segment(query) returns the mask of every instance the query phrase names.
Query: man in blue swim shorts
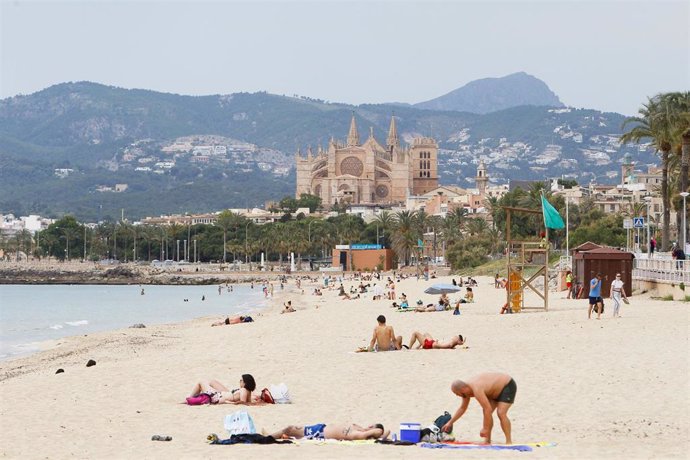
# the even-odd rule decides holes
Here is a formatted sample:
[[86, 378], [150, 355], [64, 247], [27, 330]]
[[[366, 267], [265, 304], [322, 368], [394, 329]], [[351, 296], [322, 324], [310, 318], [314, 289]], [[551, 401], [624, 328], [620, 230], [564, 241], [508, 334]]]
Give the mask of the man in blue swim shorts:
[[356, 424], [347, 425], [335, 424], [313, 424], [315, 425], [303, 426], [291, 425], [271, 435], [275, 439], [295, 438], [296, 439], [325, 439], [348, 440], [384, 439], [389, 435], [389, 430], [385, 430], [382, 424], [376, 424], [365, 427], [360, 426]]
[[313, 425], [304, 427], [304, 438], [309, 439], [324, 439], [324, 430], [326, 426], [325, 424], [317, 424]]
[[601, 297], [602, 281], [602, 274], [597, 272], [597, 275], [590, 281], [589, 300], [588, 319], [591, 319], [592, 310], [596, 307], [597, 319], [600, 319], [601, 315], [601, 307], [603, 302]]

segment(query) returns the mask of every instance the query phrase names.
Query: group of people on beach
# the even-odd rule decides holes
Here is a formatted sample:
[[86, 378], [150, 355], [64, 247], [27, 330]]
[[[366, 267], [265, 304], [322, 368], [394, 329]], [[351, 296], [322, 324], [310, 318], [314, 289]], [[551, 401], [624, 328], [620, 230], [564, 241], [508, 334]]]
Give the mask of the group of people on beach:
[[[465, 381], [457, 380], [452, 382], [451, 391], [463, 400], [452, 417], [441, 429], [445, 432], [451, 432], [454, 423], [464, 415], [472, 398], [476, 399], [480, 405], [484, 416], [480, 435], [486, 443], [490, 443], [493, 424], [493, 413], [496, 412], [508, 444], [512, 443], [510, 421], [507, 416], [508, 411], [514, 402], [517, 387], [514, 380], [506, 374], [492, 373], [484, 373]], [[349, 440], [386, 439], [391, 432], [379, 423], [366, 425], [331, 423], [317, 423], [310, 425], [290, 425], [271, 434], [276, 439], [291, 438]], [[385, 316], [379, 315], [368, 347], [364, 351], [388, 351], [406, 349], [453, 349], [466, 343], [466, 338], [459, 334], [445, 341], [437, 340], [430, 334], [417, 331], [412, 332], [408, 344], [404, 344], [401, 335], [396, 336], [392, 326], [387, 325]], [[252, 374], [243, 374], [239, 381], [239, 387], [232, 390], [217, 380], [206, 380], [197, 382], [186, 402], [191, 404], [207, 402], [211, 404], [242, 404], [246, 405], [265, 404], [263, 396], [254, 394], [257, 387]], [[236, 316], [214, 324], [214, 326], [252, 321], [251, 317], [243, 316]], [[450, 300], [446, 294], [442, 294], [438, 303], [433, 306], [433, 310], [423, 311], [438, 311], [437, 304], [444, 309], [450, 308]], [[287, 301], [281, 313], [295, 311], [291, 301]], [[470, 286], [468, 290], [469, 298], [464, 301], [473, 301], [473, 292]], [[407, 298], [404, 292], [401, 296], [401, 304], [407, 304]]]
[[452, 349], [458, 346], [465, 344], [466, 340], [462, 335], [453, 336], [449, 341], [442, 341], [435, 339], [428, 333], [423, 333], [416, 331], [412, 333], [408, 345], [403, 344], [403, 339], [401, 335], [396, 336], [393, 327], [386, 324], [386, 319], [384, 315], [377, 316], [377, 325], [374, 329], [369, 346], [365, 349], [359, 351], [391, 351], [404, 349]]
[[[604, 304], [602, 294], [602, 273], [598, 272], [590, 282], [588, 319], [591, 319], [592, 312], [596, 311], [597, 315], [596, 319], [600, 319], [603, 312]], [[622, 302], [628, 303], [629, 302], [625, 292], [623, 280], [620, 273], [617, 273], [614, 280], [610, 284], [609, 298], [613, 300], [614, 304], [613, 317], [615, 318], [620, 317], [620, 308]]]
[[[444, 432], [451, 432], [454, 423], [464, 415], [469, 405], [471, 398], [475, 398], [481, 407], [483, 414], [483, 421], [480, 435], [488, 445], [491, 441], [491, 434], [493, 426], [493, 413], [496, 412], [506, 439], [506, 444], [512, 444], [511, 423], [507, 414], [515, 400], [517, 389], [516, 381], [508, 375], [500, 373], [483, 373], [465, 381], [459, 380], [453, 381], [450, 388], [453, 393], [462, 399], [462, 403], [447, 423], [440, 429]], [[291, 438], [349, 440], [386, 439], [390, 432], [380, 422], [365, 427], [356, 424], [318, 423], [310, 425], [290, 425], [270, 435], [276, 439]], [[189, 404], [194, 405], [201, 399], [212, 404], [238, 404], [253, 405], [266, 403], [261, 397], [253, 394], [257, 386], [252, 374], [243, 374], [239, 380], [239, 388], [232, 390], [217, 380], [200, 381], [193, 386], [192, 394], [186, 399]]]

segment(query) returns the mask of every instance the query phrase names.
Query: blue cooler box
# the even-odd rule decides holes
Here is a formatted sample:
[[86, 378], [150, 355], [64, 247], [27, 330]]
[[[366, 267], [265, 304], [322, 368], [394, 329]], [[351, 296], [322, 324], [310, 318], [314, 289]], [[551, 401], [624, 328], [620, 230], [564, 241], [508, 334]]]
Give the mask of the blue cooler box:
[[400, 423], [400, 441], [407, 441], [417, 443], [420, 441], [421, 424], [417, 423]]

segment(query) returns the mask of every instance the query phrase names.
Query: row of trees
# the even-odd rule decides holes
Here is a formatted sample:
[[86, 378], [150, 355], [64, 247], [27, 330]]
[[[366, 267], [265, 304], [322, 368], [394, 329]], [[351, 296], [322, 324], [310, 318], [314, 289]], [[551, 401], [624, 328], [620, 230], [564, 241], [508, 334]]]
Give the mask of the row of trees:
[[[454, 269], [473, 267], [503, 253], [504, 248], [505, 212], [502, 207], [507, 206], [541, 209], [541, 194], [545, 193], [555, 207], [565, 214], [565, 202], [561, 196], [550, 196], [543, 183], [536, 183], [528, 190], [517, 189], [504, 195], [501, 199], [489, 198], [486, 203], [490, 220], [468, 214], [465, 209], [456, 209], [445, 217], [433, 216], [421, 211], [382, 212], [368, 225], [358, 216], [343, 214], [323, 220], [300, 215], [295, 219], [261, 225], [254, 224], [251, 220], [227, 210], [220, 213], [215, 224], [149, 226], [133, 225], [126, 222], [111, 222], [92, 227], [80, 223], [70, 216], [60, 219], [32, 238], [28, 232], [1, 241], [2, 246], [10, 251], [18, 249], [39, 257], [51, 256], [60, 259], [117, 259], [121, 261], [183, 260], [204, 262], [213, 261], [256, 261], [263, 252], [269, 260], [283, 262], [292, 251], [300, 258], [328, 258], [335, 244], [376, 243], [392, 249], [401, 264], [411, 264], [420, 254], [419, 240], [424, 241], [426, 255], [445, 255]], [[571, 247], [587, 240], [617, 246], [625, 245], [625, 235], [622, 225], [623, 215], [605, 214], [586, 202], [582, 206], [570, 205]], [[544, 225], [540, 215], [517, 215], [512, 218], [511, 232], [515, 238], [537, 240]], [[556, 248], [565, 248], [565, 231], [551, 232], [552, 242]]]
[[621, 137], [621, 142], [651, 142], [661, 159], [662, 169], [661, 195], [663, 204], [661, 250], [668, 250], [670, 242], [670, 218], [671, 202], [678, 212], [678, 216], [683, 215], [682, 202], [679, 193], [688, 191], [688, 168], [690, 161], [690, 92], [674, 92], [659, 94], [649, 99], [638, 111], [638, 116], [626, 119], [622, 129], [628, 129]]

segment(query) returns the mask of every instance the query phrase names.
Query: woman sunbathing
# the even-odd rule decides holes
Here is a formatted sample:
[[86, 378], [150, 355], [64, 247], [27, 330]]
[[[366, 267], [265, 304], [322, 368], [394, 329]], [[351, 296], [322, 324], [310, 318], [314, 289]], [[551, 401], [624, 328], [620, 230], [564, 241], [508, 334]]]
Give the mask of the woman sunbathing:
[[187, 398], [187, 403], [194, 404], [189, 400], [196, 401], [201, 395], [207, 395], [211, 404], [219, 404], [223, 403], [236, 404], [251, 404], [261, 401], [258, 397], [252, 398], [252, 393], [256, 388], [256, 384], [252, 375], [248, 374], [242, 374], [240, 381], [240, 388], [231, 391], [224, 385], [217, 380], [201, 381], [195, 385], [191, 396]]

